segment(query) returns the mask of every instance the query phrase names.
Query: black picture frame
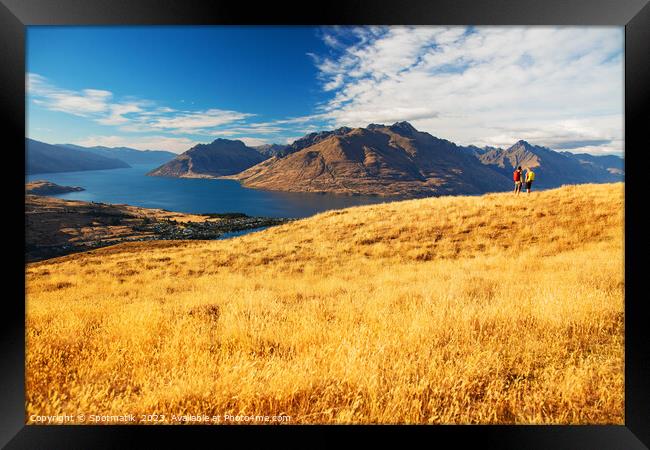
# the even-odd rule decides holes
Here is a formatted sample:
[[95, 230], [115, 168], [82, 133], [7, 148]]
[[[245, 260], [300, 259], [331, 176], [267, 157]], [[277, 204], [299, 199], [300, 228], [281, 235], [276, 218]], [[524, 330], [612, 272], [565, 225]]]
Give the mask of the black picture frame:
[[[2, 237], [12, 248], [6, 258], [3, 309], [0, 319], [2, 366], [0, 373], [0, 444], [12, 448], [126, 448], [137, 438], [145, 438], [148, 448], [168, 440], [171, 434], [203, 439], [237, 437], [253, 434], [263, 438], [279, 435], [293, 439], [285, 444], [308, 445], [314, 431], [322, 432], [318, 442], [339, 441], [344, 436], [371, 430], [384, 441], [397, 439], [404, 445], [402, 432], [416, 434], [427, 443], [436, 444], [442, 440], [461, 446], [468, 443], [487, 448], [556, 449], [580, 449], [605, 448], [640, 449], [650, 447], [650, 352], [643, 281], [645, 273], [643, 254], [649, 247], [643, 220], [645, 155], [648, 151], [647, 129], [650, 124], [650, 3], [646, 0], [493, 0], [478, 2], [470, 0], [409, 0], [399, 1], [379, 0], [331, 1], [311, 4], [226, 2], [155, 0], [0, 0], [0, 117], [6, 131], [2, 139], [5, 163], [5, 202], [10, 229]], [[24, 235], [25, 223], [16, 219], [24, 216], [24, 182], [25, 108], [25, 27], [31, 25], [171, 25], [176, 24], [300, 24], [323, 25], [337, 24], [524, 25], [613, 25], [625, 27], [625, 281], [625, 426], [443, 426], [421, 427], [384, 426], [255, 427], [163, 426], [26, 426], [24, 387], [25, 301], [24, 247], [16, 236]]]

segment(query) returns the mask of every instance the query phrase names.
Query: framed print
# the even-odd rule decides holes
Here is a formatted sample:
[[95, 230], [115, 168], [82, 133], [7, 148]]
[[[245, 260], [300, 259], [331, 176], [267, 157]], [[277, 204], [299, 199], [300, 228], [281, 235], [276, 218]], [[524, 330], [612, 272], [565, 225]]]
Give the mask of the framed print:
[[280, 4], [259, 6], [225, 3], [26, 1], [2, 0], [2, 116], [9, 133], [5, 153], [10, 200], [8, 243], [24, 239], [8, 260], [3, 335], [3, 443], [7, 448], [124, 447], [137, 438], [168, 440], [170, 434], [283, 436], [317, 431], [333, 441], [370, 430], [387, 439], [404, 435], [496, 448], [646, 448], [650, 440], [645, 296], [643, 292], [645, 129], [648, 121], [650, 8], [646, 1], [560, 2], [333, 2], [307, 11]]

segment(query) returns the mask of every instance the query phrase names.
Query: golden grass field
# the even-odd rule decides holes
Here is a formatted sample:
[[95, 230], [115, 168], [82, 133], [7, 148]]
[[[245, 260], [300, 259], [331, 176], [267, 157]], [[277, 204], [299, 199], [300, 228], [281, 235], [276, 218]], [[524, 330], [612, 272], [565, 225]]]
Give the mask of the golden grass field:
[[32, 414], [136, 414], [165, 414], [164, 423], [175, 423], [171, 415], [288, 415], [288, 423], [571, 424], [624, 424], [624, 184], [619, 184], [570, 186], [543, 192], [421, 199], [333, 211], [230, 240], [129, 243], [28, 265], [26, 269], [26, 410], [28, 424]]

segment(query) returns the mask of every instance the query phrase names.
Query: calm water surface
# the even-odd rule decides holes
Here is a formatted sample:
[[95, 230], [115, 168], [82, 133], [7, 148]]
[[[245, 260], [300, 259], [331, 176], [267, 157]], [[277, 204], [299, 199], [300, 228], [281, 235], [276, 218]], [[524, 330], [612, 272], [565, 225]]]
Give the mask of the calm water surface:
[[106, 170], [40, 174], [26, 176], [26, 181], [45, 180], [61, 185], [84, 187], [85, 191], [62, 194], [55, 196], [65, 199], [123, 204], [151, 208], [158, 208], [187, 213], [212, 213], [241, 212], [251, 216], [288, 217], [298, 218], [310, 216], [323, 211], [367, 204], [381, 203], [398, 199], [366, 196], [348, 196], [328, 194], [293, 193], [274, 192], [244, 188], [236, 180], [190, 179], [151, 177], [144, 175], [157, 166], [149, 165], [135, 165], [130, 168]]

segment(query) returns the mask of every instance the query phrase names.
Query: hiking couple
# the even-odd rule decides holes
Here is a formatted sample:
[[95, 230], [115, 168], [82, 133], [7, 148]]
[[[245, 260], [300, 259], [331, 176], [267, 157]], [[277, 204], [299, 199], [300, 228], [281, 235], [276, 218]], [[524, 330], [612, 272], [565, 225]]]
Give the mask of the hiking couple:
[[[516, 170], [513, 173], [513, 179], [515, 184], [515, 188], [514, 193], [518, 195], [521, 191], [522, 185], [524, 182], [524, 176], [523, 171], [521, 166], [518, 166]], [[531, 189], [532, 183], [535, 179], [535, 174], [531, 168], [527, 168], [527, 171], [525, 175], [525, 180], [527, 193], [530, 193]]]

